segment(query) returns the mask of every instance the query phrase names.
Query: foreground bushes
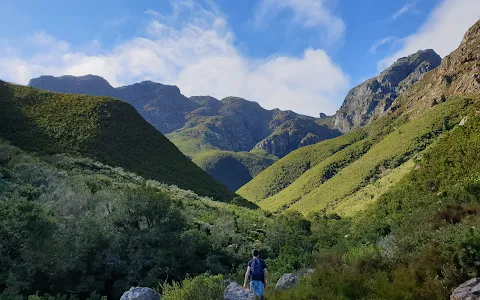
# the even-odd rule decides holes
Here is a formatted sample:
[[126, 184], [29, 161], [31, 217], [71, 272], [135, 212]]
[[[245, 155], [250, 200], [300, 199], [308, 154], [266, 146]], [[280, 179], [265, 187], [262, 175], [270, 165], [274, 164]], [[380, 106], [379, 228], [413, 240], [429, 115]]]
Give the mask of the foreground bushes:
[[162, 299], [167, 300], [222, 300], [223, 298], [225, 286], [222, 276], [211, 276], [204, 274], [196, 277], [183, 280], [181, 284], [176, 282], [163, 285], [163, 294]]

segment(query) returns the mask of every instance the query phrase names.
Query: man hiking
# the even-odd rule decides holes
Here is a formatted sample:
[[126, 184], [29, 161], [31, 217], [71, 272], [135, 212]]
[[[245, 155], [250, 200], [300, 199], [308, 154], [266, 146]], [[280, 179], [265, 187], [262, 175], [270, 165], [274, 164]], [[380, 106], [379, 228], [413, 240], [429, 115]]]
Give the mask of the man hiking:
[[250, 276], [250, 288], [259, 299], [262, 300], [264, 299], [264, 287], [268, 286], [268, 281], [269, 279], [267, 267], [263, 259], [259, 258], [259, 250], [253, 250], [253, 258], [248, 263], [248, 267], [245, 276], [243, 288], [247, 288], [247, 281]]

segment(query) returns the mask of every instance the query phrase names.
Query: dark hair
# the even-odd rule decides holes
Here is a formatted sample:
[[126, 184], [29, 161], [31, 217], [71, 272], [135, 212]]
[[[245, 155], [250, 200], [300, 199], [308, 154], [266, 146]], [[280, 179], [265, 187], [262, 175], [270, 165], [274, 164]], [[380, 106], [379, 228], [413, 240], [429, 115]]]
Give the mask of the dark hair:
[[259, 256], [259, 250], [256, 249], [252, 251], [252, 255], [255, 257]]

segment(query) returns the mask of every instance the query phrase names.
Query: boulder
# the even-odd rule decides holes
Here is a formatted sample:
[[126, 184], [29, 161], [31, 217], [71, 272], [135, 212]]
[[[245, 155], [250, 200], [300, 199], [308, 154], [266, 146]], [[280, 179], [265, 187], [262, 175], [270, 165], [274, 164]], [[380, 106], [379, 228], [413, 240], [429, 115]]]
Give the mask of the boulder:
[[224, 300], [254, 300], [255, 298], [253, 291], [246, 289], [245, 289], [237, 283], [235, 282], [231, 282], [227, 287], [225, 290], [224, 296]]
[[465, 124], [468, 120], [468, 116], [465, 116], [461, 121], [459, 124], [459, 126], [464, 126]]
[[299, 276], [292, 273], [287, 273], [289, 274], [284, 274], [278, 281], [275, 287], [276, 289], [281, 290], [285, 290], [290, 289], [294, 287], [298, 284]]
[[480, 298], [480, 278], [474, 278], [468, 281], [467, 281], [461, 285], [456, 289], [455, 289], [450, 298], [450, 300], [479, 300]]
[[120, 300], [160, 300], [161, 296], [154, 290], [150, 288], [144, 287], [131, 287], [130, 290], [125, 292], [122, 296]]

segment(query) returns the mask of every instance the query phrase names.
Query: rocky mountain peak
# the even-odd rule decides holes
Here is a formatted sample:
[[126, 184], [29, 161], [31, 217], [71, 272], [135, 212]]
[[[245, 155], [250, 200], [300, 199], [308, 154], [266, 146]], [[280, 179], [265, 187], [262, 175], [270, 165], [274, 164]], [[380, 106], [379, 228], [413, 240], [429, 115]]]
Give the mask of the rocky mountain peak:
[[[458, 48], [443, 59], [441, 65], [433, 71], [427, 74], [419, 87], [415, 86], [402, 95], [403, 100], [398, 102], [390, 109], [395, 110], [399, 105], [408, 108], [412, 115], [419, 114], [424, 110], [446, 101], [451, 98], [456, 97], [478, 97], [480, 94], [480, 21], [477, 21], [467, 32]], [[421, 88], [427, 86], [429, 88]]]
[[442, 58], [431, 49], [419, 51], [407, 57], [400, 58], [392, 65], [380, 73], [377, 77], [370, 79], [355, 87], [348, 93], [341, 107], [336, 114], [334, 122], [335, 127], [342, 132], [346, 132], [356, 127], [360, 127], [368, 124], [375, 115], [380, 115], [386, 112], [399, 95], [419, 80], [423, 78], [424, 74], [434, 69], [440, 65]]
[[472, 43], [477, 43], [477, 45], [479, 40], [480, 42], [480, 20], [479, 20], [471, 27], [469, 29], [465, 34], [463, 39], [461, 43], [461, 45], [468, 45]]

